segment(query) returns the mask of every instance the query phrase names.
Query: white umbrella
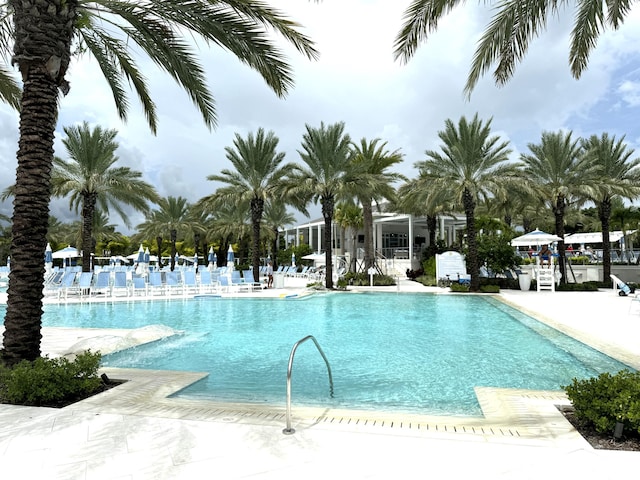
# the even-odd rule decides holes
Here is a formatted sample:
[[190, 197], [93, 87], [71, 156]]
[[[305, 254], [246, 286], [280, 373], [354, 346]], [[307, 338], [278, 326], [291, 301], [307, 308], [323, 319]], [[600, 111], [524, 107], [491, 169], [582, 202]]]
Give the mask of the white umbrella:
[[235, 260], [235, 256], [234, 251], [231, 245], [230, 244], [228, 249], [227, 256], [227, 266], [229, 269], [233, 269]]
[[74, 247], [69, 246], [62, 249], [52, 253], [52, 259], [62, 259], [77, 258], [81, 256], [79, 251]]
[[215, 255], [213, 248], [213, 246], [211, 246], [208, 253], [208, 270], [211, 271], [214, 269]]
[[515, 238], [511, 240], [511, 245], [515, 247], [522, 246], [541, 245], [553, 243], [561, 240], [562, 239], [558, 236], [541, 231], [537, 228], [536, 230]]

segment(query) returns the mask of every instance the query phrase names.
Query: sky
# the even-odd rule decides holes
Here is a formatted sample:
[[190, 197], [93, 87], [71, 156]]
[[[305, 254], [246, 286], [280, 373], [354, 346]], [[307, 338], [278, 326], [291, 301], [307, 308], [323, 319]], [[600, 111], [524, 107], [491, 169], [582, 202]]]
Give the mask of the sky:
[[[448, 118], [456, 122], [463, 116], [492, 120], [492, 132], [511, 142], [513, 160], [531, 144], [539, 142], [542, 131], [572, 130], [577, 137], [607, 132], [619, 138], [626, 134], [626, 142], [640, 154], [640, 7], [636, 3], [620, 30], [602, 35], [580, 80], [573, 79], [568, 68], [569, 35], [574, 13], [568, 9], [550, 21], [546, 32], [531, 43], [529, 52], [506, 87], [496, 87], [490, 75], [483, 77], [468, 100], [462, 92], [477, 41], [490, 18], [491, 10], [482, 2], [466, 2], [446, 17], [438, 29], [406, 65], [393, 59], [393, 43], [410, 0], [324, 0], [319, 3], [303, 0], [268, 0], [269, 4], [280, 9], [303, 26], [302, 31], [314, 40], [321, 57], [313, 62], [294, 51], [282, 38], [274, 37], [278, 46], [287, 54], [295, 76], [295, 86], [284, 99], [276, 97], [259, 75], [226, 51], [201, 45], [198, 51], [217, 105], [218, 126], [209, 131], [196, 108], [174, 81], [141, 56], [138, 63], [147, 77], [159, 117], [159, 127], [156, 137], [150, 131], [134, 94], [130, 95], [131, 107], [126, 124], [118, 118], [111, 94], [94, 60], [87, 56], [73, 62], [67, 77], [71, 84], [71, 92], [61, 100], [55, 147], [56, 156], [69, 158], [61, 142], [64, 127], [83, 122], [117, 130], [119, 164], [142, 172], [145, 180], [155, 186], [161, 196], [181, 196], [192, 202], [212, 193], [219, 185], [205, 178], [232, 166], [225, 156], [224, 148], [232, 145], [236, 132], [244, 138], [261, 127], [279, 137], [279, 150], [286, 153], [285, 161], [301, 162], [298, 152], [306, 125], [317, 127], [342, 121], [353, 140], [380, 138], [390, 151], [399, 149], [405, 160], [394, 169], [412, 179], [416, 176], [414, 163], [425, 159], [425, 150], [439, 150], [439, 134]], [[0, 105], [0, 190], [15, 182], [18, 116], [5, 105]], [[63, 222], [79, 219], [69, 208], [68, 200], [53, 200], [50, 212]], [[131, 233], [116, 215], [110, 219], [122, 233]], [[0, 204], [0, 212], [11, 217], [12, 207], [9, 201]], [[129, 221], [135, 226], [145, 219], [133, 211]], [[318, 206], [309, 206], [311, 219], [321, 216]], [[308, 220], [302, 214], [295, 213], [299, 222]]]

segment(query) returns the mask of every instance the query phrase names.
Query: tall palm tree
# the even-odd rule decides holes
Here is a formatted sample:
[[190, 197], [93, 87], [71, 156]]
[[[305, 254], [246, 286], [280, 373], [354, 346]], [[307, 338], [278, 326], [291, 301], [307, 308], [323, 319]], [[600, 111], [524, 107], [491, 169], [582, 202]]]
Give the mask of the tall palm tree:
[[[595, 173], [594, 166], [584, 161], [580, 144], [580, 139], [572, 139], [572, 132], [565, 133], [561, 132], [543, 132], [539, 144], [528, 143], [529, 153], [522, 153], [520, 157], [524, 175], [530, 189], [538, 198], [546, 203], [553, 213], [555, 222], [555, 235], [563, 239], [565, 233], [564, 229], [565, 215], [568, 208], [574, 205], [578, 206], [593, 192]], [[562, 283], [566, 283], [566, 274], [564, 241], [560, 239], [558, 243], [559, 263]]]
[[[495, 12], [478, 43], [464, 90], [470, 94], [480, 78], [495, 64], [493, 75], [496, 84], [502, 85], [511, 79], [517, 65], [526, 55], [530, 41], [536, 37], [546, 28], [548, 17], [557, 15], [562, 7], [575, 3], [575, 18], [571, 35], [571, 44], [569, 54], [570, 69], [575, 78], [579, 78], [587, 66], [590, 53], [595, 47], [600, 34], [608, 28], [615, 30], [621, 27], [635, 0], [617, 0], [613, 1], [589, 0], [574, 2], [553, 0], [539, 1], [497, 1], [485, 2], [491, 5]], [[414, 0], [404, 12], [404, 23], [396, 38], [394, 55], [406, 62], [414, 55], [420, 43], [426, 41], [431, 33], [437, 30], [440, 20], [458, 5], [465, 4], [464, 0]]]
[[428, 242], [427, 253], [428, 257], [434, 256], [437, 252], [437, 242], [436, 238], [437, 224], [437, 220], [440, 215], [449, 214], [453, 213], [455, 209], [454, 205], [456, 200], [449, 190], [445, 189], [441, 189], [438, 185], [434, 185], [434, 180], [429, 171], [421, 168], [418, 163], [419, 173], [417, 178], [409, 180], [399, 187], [397, 196], [397, 200], [394, 206], [396, 210], [410, 215], [425, 216], [427, 225], [428, 235]]
[[263, 221], [269, 232], [268, 237], [271, 241], [271, 256], [273, 264], [273, 269], [277, 268], [277, 257], [279, 246], [279, 231], [287, 225], [293, 224], [295, 221], [295, 217], [287, 211], [285, 203], [279, 198], [275, 198], [266, 202], [263, 217]]
[[475, 221], [475, 210], [479, 201], [489, 196], [499, 194], [509, 181], [515, 179], [514, 167], [505, 163], [508, 159], [511, 152], [506, 141], [501, 142], [499, 136], [491, 136], [491, 119], [486, 122], [481, 121], [476, 114], [470, 122], [462, 116], [457, 126], [449, 119], [445, 121], [445, 129], [437, 134], [442, 142], [440, 151], [426, 151], [427, 160], [415, 164], [423, 176], [430, 181], [436, 191], [446, 191], [465, 212], [468, 253], [466, 261], [471, 278], [470, 287], [471, 291], [479, 291], [479, 271]]
[[308, 58], [315, 58], [317, 54], [311, 41], [297, 30], [300, 26], [264, 3], [241, 0], [210, 1], [206, 0], [147, 0], [143, 2], [127, 2], [112, 0], [9, 0], [3, 6], [0, 31], [2, 54], [10, 57], [21, 73], [23, 89], [21, 100], [19, 138], [11, 249], [14, 267], [11, 271], [5, 322], [3, 359], [10, 366], [24, 359], [33, 360], [40, 355], [41, 324], [44, 271], [44, 255], [51, 188], [50, 179], [53, 157], [54, 134], [58, 115], [58, 93], [67, 94], [71, 87], [67, 77], [72, 52], [89, 53], [97, 60], [111, 89], [119, 116], [126, 119], [129, 104], [124, 86], [131, 85], [139, 99], [151, 130], [157, 130], [157, 114], [144, 77], [135, 60], [142, 51], [183, 88], [199, 110], [208, 126], [215, 125], [215, 106], [204, 71], [194, 52], [192, 37], [199, 38], [228, 50], [259, 73], [279, 97], [286, 93], [293, 83], [291, 68], [268, 34], [276, 32]]
[[148, 238], [159, 237], [158, 254], [159, 260], [162, 254], [161, 249], [161, 243], [162, 235], [168, 231], [170, 236], [171, 248], [170, 268], [172, 272], [175, 268], [175, 258], [177, 251], [176, 244], [178, 237], [183, 238], [187, 236], [193, 229], [193, 225], [189, 215], [190, 206], [187, 200], [182, 197], [177, 197], [169, 196], [158, 200], [158, 208], [153, 210], [147, 220], [136, 227], [140, 234]]
[[351, 247], [350, 256], [350, 261], [347, 269], [351, 272], [356, 272], [357, 268], [357, 254], [356, 250], [357, 244], [356, 240], [358, 230], [363, 227], [364, 222], [363, 209], [354, 203], [352, 202], [341, 202], [336, 206], [335, 215], [335, 219], [337, 223], [344, 231], [348, 231], [350, 234], [350, 243]]
[[354, 179], [354, 187], [352, 191], [356, 195], [362, 206], [364, 234], [364, 267], [366, 271], [375, 265], [375, 255], [373, 245], [373, 219], [372, 202], [378, 204], [381, 199], [391, 200], [396, 193], [392, 183], [405, 179], [401, 174], [388, 171], [390, 167], [401, 162], [404, 158], [398, 149], [390, 153], [386, 148], [387, 143], [377, 138], [371, 141], [362, 138], [359, 145], [354, 143], [352, 147], [354, 151], [353, 163], [358, 172]]
[[235, 134], [234, 147], [225, 147], [227, 159], [233, 164], [235, 171], [224, 169], [219, 174], [209, 175], [208, 180], [226, 183], [227, 187], [218, 188], [211, 198], [213, 202], [231, 205], [237, 205], [244, 202], [249, 203], [252, 227], [252, 263], [254, 278], [259, 278], [260, 258], [260, 231], [265, 202], [275, 197], [275, 192], [282, 179], [293, 173], [294, 163], [282, 164], [286, 153], [277, 152], [279, 140], [272, 130], [267, 133], [260, 127], [255, 136], [250, 132], [245, 140], [239, 134]]
[[91, 271], [91, 254], [93, 250], [92, 232], [96, 207], [107, 213], [113, 208], [123, 220], [126, 226], [130, 227], [129, 217], [122, 206], [127, 206], [146, 214], [149, 210], [149, 202], [157, 202], [159, 198], [153, 186], [140, 179], [143, 173], [132, 170], [128, 167], [114, 167], [119, 158], [114, 154], [119, 145], [115, 140], [118, 131], [111, 129], [103, 130], [99, 125], [91, 129], [86, 121], [81, 125], [63, 128], [67, 137], [61, 140], [71, 160], [67, 161], [55, 156], [51, 180], [53, 196], [62, 197], [69, 195], [70, 206], [77, 212], [81, 209], [82, 225], [82, 233], [83, 271]]
[[633, 200], [640, 194], [640, 189], [637, 185], [640, 181], [640, 158], [630, 159], [634, 152], [624, 142], [624, 137], [616, 141], [615, 137], [609, 137], [608, 133], [603, 133], [600, 137], [593, 135], [581, 141], [586, 161], [593, 166], [596, 184], [593, 193], [590, 198], [596, 205], [602, 228], [603, 260], [603, 277], [606, 282], [611, 272], [610, 235], [610, 221], [612, 213], [612, 200], [617, 196]]
[[332, 224], [336, 200], [343, 197], [348, 197], [345, 191], [347, 183], [351, 181], [350, 173], [352, 153], [350, 146], [351, 142], [349, 135], [344, 132], [345, 126], [344, 121], [326, 126], [323, 121], [320, 127], [316, 129], [306, 124], [306, 131], [303, 135], [302, 148], [298, 153], [306, 166], [300, 166], [290, 178], [287, 190], [290, 197], [300, 199], [300, 203], [304, 204], [310, 200], [315, 203], [320, 202], [324, 223], [324, 236], [326, 271], [325, 286], [329, 289], [333, 288], [332, 247]]

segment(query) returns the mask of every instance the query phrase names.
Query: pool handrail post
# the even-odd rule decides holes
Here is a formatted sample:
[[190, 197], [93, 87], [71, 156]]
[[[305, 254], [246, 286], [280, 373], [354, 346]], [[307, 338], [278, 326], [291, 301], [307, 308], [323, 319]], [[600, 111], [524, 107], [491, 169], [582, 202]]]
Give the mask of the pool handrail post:
[[313, 335], [308, 335], [294, 344], [291, 351], [288, 364], [286, 388], [287, 389], [286, 396], [286, 428], [282, 430], [284, 434], [289, 435], [295, 433], [295, 429], [291, 425], [291, 382], [293, 362], [296, 350], [297, 350], [298, 346], [308, 340], [312, 340], [320, 353], [327, 367], [330, 386], [330, 396], [333, 397], [334, 389], [331, 368], [327, 358], [319, 344]]

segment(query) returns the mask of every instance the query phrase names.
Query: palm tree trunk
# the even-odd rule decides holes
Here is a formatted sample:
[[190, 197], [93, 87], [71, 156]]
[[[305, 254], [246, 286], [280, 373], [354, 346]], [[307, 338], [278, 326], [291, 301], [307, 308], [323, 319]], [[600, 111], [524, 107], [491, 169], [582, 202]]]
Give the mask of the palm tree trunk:
[[364, 237], [364, 264], [365, 272], [375, 264], [375, 260], [373, 244], [373, 217], [371, 203], [370, 201], [368, 202], [362, 202], [363, 223]]
[[44, 258], [51, 191], [50, 179], [53, 160], [53, 143], [58, 114], [58, 88], [67, 93], [69, 84], [64, 79], [69, 63], [77, 0], [54, 0], [46, 2], [31, 0], [10, 0], [9, 5], [13, 10], [15, 44], [12, 61], [17, 64], [22, 75], [23, 87], [20, 115], [20, 121], [11, 246], [12, 267], [10, 272], [4, 337], [3, 361], [9, 366], [24, 360], [32, 361], [40, 356], [41, 326], [44, 271]]
[[12, 261], [9, 276], [7, 307], [4, 323], [5, 327], [3, 359], [9, 366], [24, 360], [32, 361], [40, 356], [41, 324], [44, 272], [44, 254], [48, 224], [50, 194], [50, 177], [53, 159], [53, 147], [54, 133], [57, 117], [57, 86], [45, 72], [32, 72], [24, 85], [22, 107], [20, 115], [20, 136], [16, 177], [12, 234], [10, 252]]
[[260, 237], [261, 223], [264, 206], [264, 200], [261, 198], [253, 198], [250, 204], [253, 235], [252, 244], [252, 261], [253, 275], [256, 282], [259, 278], [260, 262]]
[[92, 236], [92, 230], [94, 218], [96, 201], [97, 201], [97, 195], [94, 191], [94, 193], [83, 194], [82, 225], [82, 272], [90, 272], [91, 270]]
[[274, 227], [273, 229], [274, 239], [272, 246], [272, 266], [275, 272], [276, 269], [277, 271], [277, 255], [278, 249], [279, 235], [279, 231], [278, 227]]
[[602, 228], [603, 261], [603, 279], [606, 283], [610, 277], [611, 271], [610, 236], [611, 203], [611, 199], [609, 197], [605, 197], [602, 202], [598, 205], [598, 210]]
[[558, 243], [559, 265], [561, 277], [559, 283], [563, 284], [567, 283], [566, 270], [564, 241], [562, 240], [564, 237], [564, 222], [565, 200], [564, 195], [558, 195], [556, 199], [556, 204], [553, 210], [555, 218], [555, 234], [562, 239]]
[[333, 274], [332, 259], [332, 234], [331, 230], [332, 226], [332, 221], [334, 210], [334, 202], [333, 197], [324, 197], [322, 200], [322, 210], [325, 226], [324, 234], [325, 250], [325, 261], [326, 265], [325, 274], [325, 285], [327, 289], [332, 289], [333, 285], [332, 272]]
[[479, 278], [478, 255], [475, 222], [475, 201], [470, 191], [466, 187], [463, 196], [463, 202], [466, 218], [466, 225], [468, 252], [466, 261], [468, 272], [471, 276], [470, 289], [473, 293], [479, 291]]
[[162, 252], [162, 244], [163, 240], [161, 236], [157, 236], [156, 238], [158, 262], [158, 269], [162, 269], [162, 256], [161, 258]]
[[170, 270], [174, 272], [175, 266], [175, 257], [177, 253], [176, 243], [177, 239], [177, 231], [173, 228], [170, 232], [171, 249]]
[[427, 215], [426, 220], [429, 238], [429, 251], [435, 255], [437, 252], [436, 242], [437, 216], [433, 215]]

